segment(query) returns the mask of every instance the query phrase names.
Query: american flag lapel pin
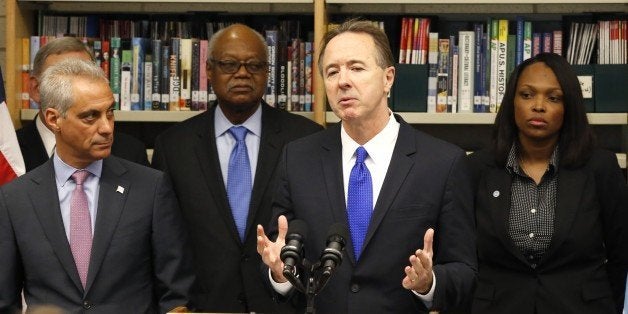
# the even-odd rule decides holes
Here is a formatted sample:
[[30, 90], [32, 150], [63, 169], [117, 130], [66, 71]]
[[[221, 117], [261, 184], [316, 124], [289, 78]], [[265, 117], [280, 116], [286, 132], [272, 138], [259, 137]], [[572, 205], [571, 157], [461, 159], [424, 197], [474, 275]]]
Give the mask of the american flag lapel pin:
[[119, 194], [123, 194], [125, 190], [124, 187], [120, 186], [118, 186], [116, 190], [116, 192], [121, 193]]

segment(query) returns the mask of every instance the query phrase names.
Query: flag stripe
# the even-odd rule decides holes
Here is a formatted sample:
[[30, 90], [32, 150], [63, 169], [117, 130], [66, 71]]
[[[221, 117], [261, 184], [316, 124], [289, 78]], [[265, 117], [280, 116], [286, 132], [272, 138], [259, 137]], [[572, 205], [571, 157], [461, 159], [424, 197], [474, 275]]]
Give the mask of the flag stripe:
[[10, 181], [15, 178], [25, 173], [25, 166], [15, 131], [8, 108], [5, 101], [5, 95], [1, 68], [0, 71], [0, 185]]

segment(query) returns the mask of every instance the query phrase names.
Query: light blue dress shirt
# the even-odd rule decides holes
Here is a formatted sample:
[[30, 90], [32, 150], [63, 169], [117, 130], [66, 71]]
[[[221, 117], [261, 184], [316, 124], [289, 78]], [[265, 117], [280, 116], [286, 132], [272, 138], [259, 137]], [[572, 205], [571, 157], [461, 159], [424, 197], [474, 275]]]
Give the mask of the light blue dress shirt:
[[[219, 106], [217, 106], [214, 121], [217, 148], [221, 171], [225, 187], [227, 184], [229, 159], [232, 151], [236, 143], [236, 141], [231, 134], [227, 132], [233, 125], [226, 117]], [[262, 113], [260, 105], [253, 115], [240, 125], [246, 127], [249, 131], [245, 139], [251, 170], [251, 177], [254, 182], [261, 138], [262, 120]]]
[[[71, 197], [76, 185], [71, 176], [75, 171], [80, 170], [68, 165], [59, 158], [55, 151], [53, 158], [53, 163], [55, 172], [55, 176], [62, 218], [66, 235], [69, 242], [70, 238], [70, 224], [71, 210], [70, 212]], [[92, 173], [85, 181], [83, 185], [84, 190], [87, 196], [91, 222], [92, 236], [95, 229], [99, 191], [99, 180], [101, 176], [103, 161], [99, 160], [94, 162], [84, 169]]]

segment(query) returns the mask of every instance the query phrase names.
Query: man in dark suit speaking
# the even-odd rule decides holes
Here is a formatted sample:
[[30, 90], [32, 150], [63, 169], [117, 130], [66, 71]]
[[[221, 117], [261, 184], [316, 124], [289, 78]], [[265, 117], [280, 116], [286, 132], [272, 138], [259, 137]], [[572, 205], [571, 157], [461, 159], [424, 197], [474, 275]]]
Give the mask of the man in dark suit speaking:
[[29, 308], [51, 304], [71, 313], [87, 311], [91, 313], [163, 313], [184, 308], [187, 304], [187, 295], [193, 281], [185, 232], [172, 188], [163, 173], [110, 155], [114, 126], [112, 93], [102, 70], [93, 63], [69, 58], [49, 68], [42, 76], [40, 91], [45, 122], [55, 134], [56, 146], [53, 157], [39, 167], [0, 188], [0, 310], [1, 314], [21, 308], [21, 290]]
[[[32, 100], [39, 104], [41, 103], [39, 89], [40, 77], [47, 68], [62, 60], [71, 58], [94, 62], [94, 57], [84, 44], [78, 39], [74, 37], [64, 37], [54, 39], [39, 49], [35, 58], [29, 81], [29, 95]], [[41, 109], [33, 122], [16, 131], [20, 147], [24, 160], [27, 172], [34, 169], [48, 160], [53, 154], [55, 143], [55, 137], [53, 133], [45, 124], [43, 113]], [[124, 133], [114, 132], [114, 142], [110, 152], [115, 156], [148, 166], [148, 162], [145, 145], [137, 139]]]
[[476, 273], [476, 264], [472, 199], [468, 173], [464, 166], [465, 154], [461, 149], [416, 130], [390, 111], [387, 105], [387, 97], [394, 80], [395, 70], [388, 40], [382, 30], [365, 21], [350, 21], [327, 33], [321, 46], [319, 70], [322, 74], [330, 107], [342, 122], [324, 131], [287, 144], [279, 168], [279, 189], [273, 205], [275, 225], [270, 227], [271, 235], [278, 234], [275, 243], [267, 238], [262, 227], [258, 226], [258, 251], [271, 271], [273, 288], [280, 294], [289, 297], [292, 286], [282, 274], [283, 263], [279, 258], [284, 243], [289, 220], [300, 219], [309, 225], [309, 234], [305, 241], [305, 257], [311, 262], [317, 261], [325, 248], [328, 228], [336, 223], [347, 225], [349, 230], [344, 260], [315, 300], [318, 313], [415, 313], [446, 309], [461, 303], [469, 296]]
[[275, 189], [275, 171], [283, 146], [292, 140], [322, 130], [321, 126], [303, 117], [271, 107], [262, 100], [268, 79], [267, 49], [263, 36], [243, 24], [235, 24], [216, 33], [209, 42], [207, 70], [210, 82], [217, 98], [217, 105], [198, 115], [173, 127], [156, 138], [153, 165], [170, 175], [191, 237], [198, 284], [190, 297], [198, 309], [207, 312], [252, 312], [275, 313], [282, 310], [276, 308], [270, 291], [265, 286], [259, 270], [261, 261], [256, 251], [256, 225], [270, 221], [272, 196]]

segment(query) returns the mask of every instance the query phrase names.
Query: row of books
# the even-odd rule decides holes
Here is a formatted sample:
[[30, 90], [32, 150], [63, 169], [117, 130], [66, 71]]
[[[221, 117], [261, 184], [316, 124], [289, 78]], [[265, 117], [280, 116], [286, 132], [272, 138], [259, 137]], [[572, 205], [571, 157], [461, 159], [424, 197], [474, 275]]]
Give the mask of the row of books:
[[[97, 62], [109, 77], [116, 104], [116, 110], [205, 110], [216, 98], [208, 82], [206, 70], [208, 40], [216, 30], [225, 27], [228, 23], [207, 23], [202, 33], [203, 38], [189, 37], [194, 28], [185, 23], [175, 22], [113, 20], [101, 20], [100, 25], [100, 34], [97, 38], [80, 37], [93, 53]], [[287, 29], [299, 28], [299, 21], [282, 21], [279, 25], [264, 32], [268, 49], [269, 76], [265, 99], [270, 105], [293, 111], [311, 111], [313, 103], [312, 90], [312, 63], [313, 47], [312, 42], [293, 37], [296, 33]], [[55, 36], [41, 35], [23, 39], [22, 96], [22, 108], [37, 108], [37, 104], [28, 99], [28, 77], [36, 53], [41, 46]]]
[[518, 18], [514, 24], [514, 34], [510, 33], [511, 23], [507, 19], [492, 19], [486, 23], [475, 23], [472, 30], [464, 30], [445, 38], [440, 38], [437, 32], [428, 32], [428, 67], [427, 112], [497, 112], [504, 95], [509, 74], [519, 63], [541, 52], [554, 52], [560, 54], [562, 50], [562, 31], [558, 30], [550, 32], [533, 32], [532, 22]]

